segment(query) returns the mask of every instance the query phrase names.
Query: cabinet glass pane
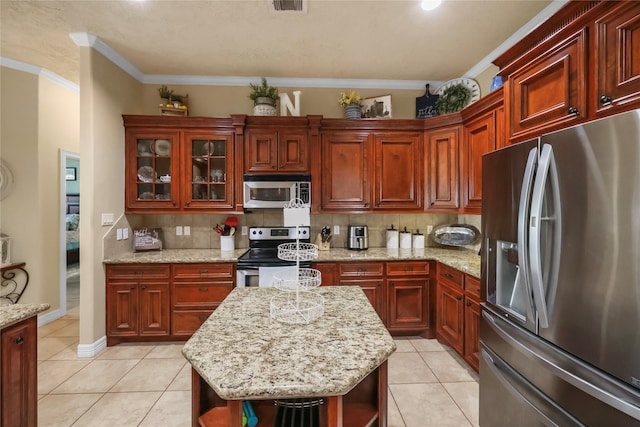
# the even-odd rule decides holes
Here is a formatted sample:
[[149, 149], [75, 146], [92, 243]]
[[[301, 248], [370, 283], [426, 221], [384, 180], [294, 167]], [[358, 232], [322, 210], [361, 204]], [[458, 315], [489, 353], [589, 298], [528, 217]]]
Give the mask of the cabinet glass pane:
[[138, 139], [137, 141], [137, 200], [171, 200], [171, 141], [164, 139]]
[[214, 139], [192, 139], [191, 144], [192, 186], [192, 198], [198, 200], [225, 200], [226, 196], [227, 165], [226, 150], [227, 147], [226, 140]]

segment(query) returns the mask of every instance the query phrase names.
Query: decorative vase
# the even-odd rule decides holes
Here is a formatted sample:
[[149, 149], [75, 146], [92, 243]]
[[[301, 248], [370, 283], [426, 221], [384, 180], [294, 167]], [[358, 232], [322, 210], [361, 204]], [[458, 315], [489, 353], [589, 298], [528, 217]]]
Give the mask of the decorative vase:
[[360, 105], [356, 104], [349, 104], [344, 107], [345, 117], [354, 119], [357, 118], [357, 119], [361, 118], [362, 114]]
[[276, 109], [275, 102], [272, 98], [266, 97], [259, 97], [255, 99], [254, 114], [256, 116], [276, 116]]

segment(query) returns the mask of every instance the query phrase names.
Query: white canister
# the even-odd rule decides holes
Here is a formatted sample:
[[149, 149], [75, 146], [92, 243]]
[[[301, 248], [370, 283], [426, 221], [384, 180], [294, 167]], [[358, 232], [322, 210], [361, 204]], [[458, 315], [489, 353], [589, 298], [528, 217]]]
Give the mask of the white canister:
[[416, 230], [416, 233], [413, 234], [413, 248], [416, 249], [424, 249], [425, 243], [425, 236], [418, 231], [420, 230]]
[[235, 250], [235, 247], [234, 236], [225, 236], [221, 235], [220, 238], [220, 247], [221, 251], [231, 251]]
[[391, 228], [386, 230], [386, 247], [389, 249], [397, 249], [399, 246], [399, 232], [396, 228], [395, 230], [393, 225], [391, 225]]
[[411, 233], [407, 230], [405, 226], [404, 231], [403, 231], [399, 233], [400, 248], [403, 249], [411, 249], [412, 245]]

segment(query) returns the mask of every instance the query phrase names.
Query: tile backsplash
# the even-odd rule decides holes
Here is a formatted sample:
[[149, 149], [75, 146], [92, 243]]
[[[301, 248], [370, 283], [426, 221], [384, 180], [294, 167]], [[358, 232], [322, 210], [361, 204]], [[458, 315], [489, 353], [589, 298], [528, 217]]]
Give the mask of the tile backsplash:
[[[224, 225], [228, 214], [181, 214], [179, 215], [127, 215], [119, 220], [110, 233], [105, 236], [104, 252], [105, 257], [132, 250], [132, 239], [116, 241], [114, 229], [128, 226], [133, 229], [144, 228], [161, 228], [163, 232], [163, 248], [168, 249], [220, 249], [220, 239], [215, 230], [216, 224]], [[341, 248], [345, 246], [348, 225], [367, 225], [369, 232], [369, 247], [384, 247], [386, 243], [386, 230], [392, 225], [397, 229], [414, 232], [418, 230], [425, 235], [428, 226], [455, 223], [465, 223], [474, 225], [480, 230], [480, 215], [426, 214], [311, 214], [311, 234], [313, 242], [323, 226], [330, 226], [333, 233], [335, 225], [340, 228], [340, 234], [334, 234], [332, 240], [332, 247]], [[236, 233], [235, 248], [248, 248], [248, 237], [241, 235], [241, 226], [281, 226], [283, 222], [283, 213], [279, 210], [266, 210], [237, 216], [239, 225]], [[176, 235], [176, 226], [190, 227], [190, 235]], [[425, 246], [439, 246], [427, 237], [425, 241]], [[468, 248], [478, 250], [479, 243]]]

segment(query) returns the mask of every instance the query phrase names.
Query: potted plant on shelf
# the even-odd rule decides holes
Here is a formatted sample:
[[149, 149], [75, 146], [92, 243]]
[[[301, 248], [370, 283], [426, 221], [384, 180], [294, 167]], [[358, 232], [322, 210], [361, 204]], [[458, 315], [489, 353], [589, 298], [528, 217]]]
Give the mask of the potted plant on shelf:
[[159, 105], [160, 111], [162, 115], [187, 115], [187, 105], [188, 95], [182, 95], [174, 94], [174, 90], [169, 90], [166, 85], [162, 85], [158, 90], [159, 95], [163, 102]]
[[266, 78], [262, 77], [260, 85], [250, 84], [251, 91], [249, 98], [254, 101], [254, 115], [259, 116], [276, 116], [276, 101], [278, 97], [278, 88], [268, 85]]
[[361, 118], [362, 114], [361, 107], [362, 109], [363, 100], [361, 96], [357, 94], [353, 89], [348, 92], [342, 92], [340, 97], [338, 101], [340, 105], [344, 108], [345, 118]]

